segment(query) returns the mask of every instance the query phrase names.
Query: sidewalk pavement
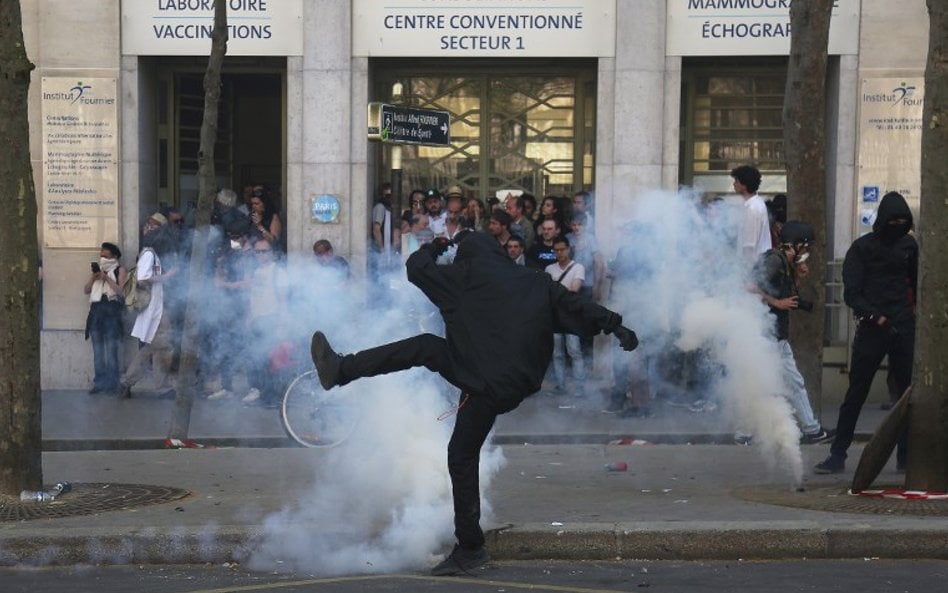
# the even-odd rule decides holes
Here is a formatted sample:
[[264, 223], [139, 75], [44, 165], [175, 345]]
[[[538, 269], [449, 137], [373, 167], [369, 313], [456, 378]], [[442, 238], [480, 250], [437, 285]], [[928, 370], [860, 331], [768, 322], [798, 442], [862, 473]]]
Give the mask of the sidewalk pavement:
[[[948, 518], [936, 516], [828, 512], [753, 502], [740, 495], [746, 488], [790, 492], [786, 476], [770, 467], [756, 448], [731, 445], [726, 420], [716, 413], [695, 414], [675, 408], [660, 409], [654, 418], [624, 419], [602, 413], [591, 404], [572, 408], [551, 398], [536, 399], [498, 421], [493, 442], [500, 443], [506, 462], [485, 491], [493, 512], [483, 520], [494, 559], [558, 558], [569, 559], [767, 559], [800, 558], [948, 558]], [[314, 470], [327, 460], [327, 451], [287, 447], [275, 410], [223, 402], [196, 402], [191, 437], [204, 444], [241, 443], [245, 446], [160, 451], [172, 400], [143, 396], [124, 401], [74, 392], [44, 393], [44, 476], [47, 482], [150, 484], [185, 488], [193, 494], [180, 501], [90, 515], [0, 523], [0, 565], [62, 563], [178, 563], [244, 561], [253, 549], [265, 516], [302, 501], [312, 491]], [[827, 454], [827, 445], [803, 446], [806, 497], [830, 490], [844, 496], [862, 447], [853, 446], [847, 473], [835, 476], [813, 476], [810, 468]], [[864, 439], [884, 415], [871, 403], [864, 412], [858, 434]], [[880, 477], [880, 483], [900, 484], [891, 461]], [[608, 444], [622, 436], [658, 444], [637, 446]], [[606, 472], [605, 463], [626, 461], [628, 472]], [[313, 524], [314, 534], [326, 526]]]

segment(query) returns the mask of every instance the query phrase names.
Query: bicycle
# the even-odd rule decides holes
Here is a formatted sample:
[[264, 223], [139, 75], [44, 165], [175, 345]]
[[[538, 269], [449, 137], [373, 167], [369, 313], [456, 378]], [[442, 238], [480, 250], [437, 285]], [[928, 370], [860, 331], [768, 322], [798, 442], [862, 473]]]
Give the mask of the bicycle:
[[[315, 370], [308, 370], [295, 376], [284, 392], [281, 407], [281, 422], [287, 435], [300, 445], [312, 448], [330, 448], [338, 445], [347, 439], [354, 429], [359, 418], [359, 406], [337, 390], [328, 393], [320, 384]], [[390, 284], [390, 292], [396, 302], [404, 303], [405, 316], [408, 327], [424, 333], [444, 334], [443, 322], [438, 309], [431, 305], [421, 304], [418, 299], [419, 291], [403, 280], [392, 280]], [[411, 290], [417, 290], [417, 295], [411, 294]]]
[[359, 410], [357, 405], [343, 395], [339, 395], [339, 389], [328, 393], [320, 384], [315, 370], [309, 370], [295, 377], [284, 391], [281, 408], [281, 421], [286, 434], [301, 446], [312, 448], [332, 448], [344, 442], [352, 433], [359, 418]]

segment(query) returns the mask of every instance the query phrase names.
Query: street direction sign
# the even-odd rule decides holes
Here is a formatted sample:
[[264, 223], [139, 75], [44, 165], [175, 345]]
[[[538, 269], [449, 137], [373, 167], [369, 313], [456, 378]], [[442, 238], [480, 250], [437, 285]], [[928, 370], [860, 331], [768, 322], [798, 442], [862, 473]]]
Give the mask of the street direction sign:
[[368, 113], [368, 139], [397, 144], [415, 144], [441, 146], [450, 145], [450, 113], [446, 111], [405, 107], [375, 102], [369, 104]]

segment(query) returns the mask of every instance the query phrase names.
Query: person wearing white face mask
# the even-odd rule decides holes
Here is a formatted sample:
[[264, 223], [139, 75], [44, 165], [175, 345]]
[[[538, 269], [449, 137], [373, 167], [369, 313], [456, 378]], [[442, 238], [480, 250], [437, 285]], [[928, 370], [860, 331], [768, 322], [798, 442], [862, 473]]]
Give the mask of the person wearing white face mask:
[[91, 264], [92, 272], [84, 288], [84, 293], [89, 295], [90, 308], [86, 324], [85, 338], [91, 340], [93, 347], [94, 373], [93, 384], [88, 393], [113, 392], [119, 388], [120, 369], [119, 356], [122, 338], [123, 288], [127, 279], [127, 270], [120, 264], [121, 252], [117, 246], [111, 243], [106, 242], [101, 245], [99, 261]]
[[782, 394], [794, 410], [802, 434], [801, 444], [815, 444], [832, 440], [836, 431], [832, 429], [825, 429], [816, 418], [813, 412], [804, 380], [798, 369], [789, 340], [790, 313], [797, 310], [808, 312], [812, 310], [814, 304], [800, 297], [797, 283], [815, 237], [813, 227], [807, 223], [791, 220], [784, 224], [780, 233], [778, 247], [770, 250], [760, 256], [753, 270], [755, 284], [752, 289], [770, 309], [774, 323], [774, 331], [781, 358], [785, 392]]

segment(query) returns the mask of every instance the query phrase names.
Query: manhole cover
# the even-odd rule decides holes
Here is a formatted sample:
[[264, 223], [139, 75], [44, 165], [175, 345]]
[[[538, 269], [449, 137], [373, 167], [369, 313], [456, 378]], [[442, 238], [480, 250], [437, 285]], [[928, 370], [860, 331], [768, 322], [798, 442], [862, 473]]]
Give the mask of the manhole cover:
[[[948, 500], [907, 500], [867, 497], [848, 494], [848, 486], [809, 487], [803, 492], [792, 491], [785, 485], [747, 487], [735, 490], [734, 495], [742, 499], [762, 503], [821, 511], [886, 515], [948, 516]], [[902, 486], [887, 486], [894, 489]], [[879, 489], [888, 488], [882, 485]]]
[[189, 491], [171, 487], [135, 484], [97, 483], [73, 483], [71, 491], [63, 494], [51, 502], [10, 502], [0, 499], [0, 522], [19, 521], [46, 518], [54, 518], [93, 514], [180, 500], [190, 495]]

